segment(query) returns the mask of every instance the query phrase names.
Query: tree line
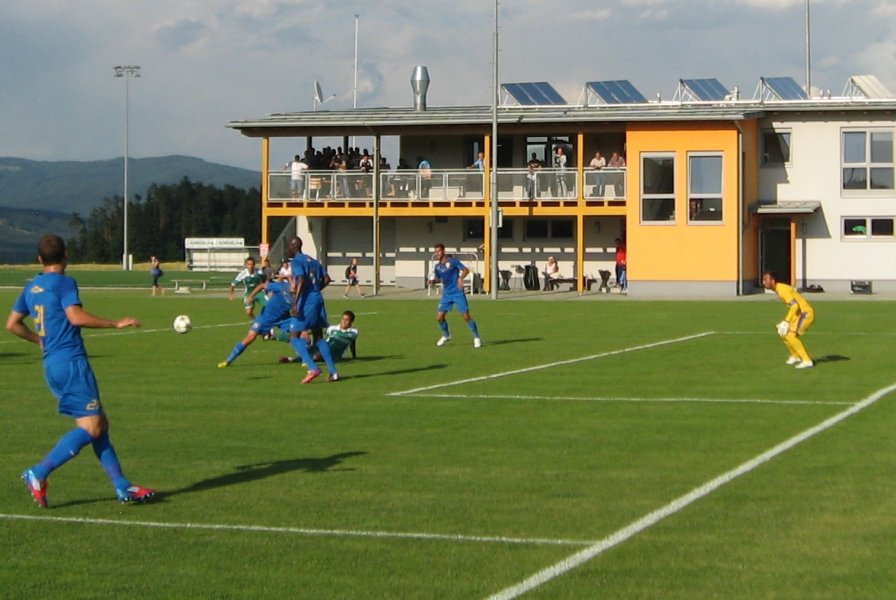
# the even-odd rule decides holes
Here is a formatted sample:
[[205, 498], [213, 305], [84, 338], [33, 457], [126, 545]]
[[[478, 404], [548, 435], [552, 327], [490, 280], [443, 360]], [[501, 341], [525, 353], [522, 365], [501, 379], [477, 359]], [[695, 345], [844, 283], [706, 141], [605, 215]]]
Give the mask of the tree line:
[[[260, 194], [257, 189], [244, 190], [228, 185], [221, 189], [214, 186], [193, 182], [185, 177], [177, 184], [163, 185], [151, 184], [144, 199], [137, 195], [128, 204], [128, 250], [136, 262], [147, 261], [153, 254], [164, 262], [183, 261], [185, 256], [184, 239], [188, 237], [243, 237], [247, 245], [258, 245], [260, 240], [261, 220]], [[86, 218], [74, 212], [70, 224], [75, 236], [66, 242], [71, 262], [120, 263], [123, 247], [124, 205], [120, 196], [106, 197]]]

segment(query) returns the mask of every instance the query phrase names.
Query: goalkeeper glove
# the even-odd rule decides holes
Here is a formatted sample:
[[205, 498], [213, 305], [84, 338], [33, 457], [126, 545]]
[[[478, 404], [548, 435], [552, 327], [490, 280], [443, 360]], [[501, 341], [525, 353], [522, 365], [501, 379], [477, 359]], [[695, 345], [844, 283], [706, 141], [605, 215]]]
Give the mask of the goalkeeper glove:
[[780, 337], [784, 337], [788, 334], [790, 327], [789, 323], [786, 321], [782, 321], [776, 325], [777, 332]]

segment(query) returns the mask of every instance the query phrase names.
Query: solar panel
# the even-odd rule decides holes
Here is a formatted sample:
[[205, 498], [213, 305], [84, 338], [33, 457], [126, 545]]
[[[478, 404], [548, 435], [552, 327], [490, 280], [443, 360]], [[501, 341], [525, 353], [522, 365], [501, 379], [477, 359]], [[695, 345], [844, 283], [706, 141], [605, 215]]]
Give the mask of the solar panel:
[[604, 104], [623, 104], [646, 103], [646, 99], [628, 80], [612, 80], [606, 81], [590, 82], [586, 83], [587, 88], [591, 90]]
[[847, 85], [847, 96], [854, 97], [860, 95], [869, 99], [892, 99], [893, 95], [885, 85], [874, 75], [859, 75], [851, 77]]
[[518, 83], [502, 84], [502, 88], [517, 104], [527, 106], [550, 105], [563, 105], [567, 104], [565, 99], [547, 82], [529, 82], [527, 83]]
[[700, 101], [717, 101], [724, 100], [729, 93], [725, 86], [716, 79], [687, 79], [680, 80], [680, 84], [684, 86], [693, 97]]
[[766, 88], [770, 90], [779, 100], [803, 100], [808, 99], [807, 94], [797, 82], [792, 77], [771, 77], [767, 78], [760, 78]]

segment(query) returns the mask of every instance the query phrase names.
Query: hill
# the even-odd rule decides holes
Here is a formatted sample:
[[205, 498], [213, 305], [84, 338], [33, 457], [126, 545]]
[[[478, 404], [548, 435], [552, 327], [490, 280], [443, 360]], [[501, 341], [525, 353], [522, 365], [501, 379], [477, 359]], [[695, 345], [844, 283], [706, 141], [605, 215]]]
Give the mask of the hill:
[[[20, 158], [0, 157], [0, 207], [34, 209], [86, 215], [105, 198], [123, 195], [123, 158], [100, 161], [34, 161]], [[129, 197], [144, 196], [150, 184], [175, 184], [185, 177], [194, 182], [221, 187], [228, 185], [243, 189], [260, 188], [260, 172], [212, 163], [194, 157], [176, 156], [129, 159], [128, 179]]]
[[[0, 263], [34, 262], [36, 242], [43, 233], [52, 232], [68, 237], [72, 233], [70, 223], [73, 212], [85, 217], [106, 198], [121, 197], [123, 193], [123, 159], [81, 162], [75, 161], [34, 161], [20, 158], [0, 157]], [[222, 188], [229, 186], [246, 190], [260, 187], [260, 172], [212, 163], [194, 157], [180, 156], [166, 156], [151, 158], [129, 158], [128, 186], [130, 198], [143, 197], [151, 184], [176, 184], [186, 177], [193, 182]]]

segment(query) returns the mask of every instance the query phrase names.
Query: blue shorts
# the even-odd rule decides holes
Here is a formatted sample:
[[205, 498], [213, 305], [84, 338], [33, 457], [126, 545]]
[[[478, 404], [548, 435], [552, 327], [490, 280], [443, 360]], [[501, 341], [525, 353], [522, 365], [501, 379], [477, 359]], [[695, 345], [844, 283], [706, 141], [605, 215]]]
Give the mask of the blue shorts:
[[78, 358], [65, 363], [57, 363], [45, 364], [45, 375], [49, 388], [58, 401], [58, 412], [75, 418], [103, 414], [98, 387], [94, 374], [86, 358]]
[[291, 320], [290, 316], [285, 318], [281, 317], [274, 319], [265, 316], [264, 312], [254, 321], [249, 329], [259, 335], [265, 335], [271, 332], [276, 327], [283, 329], [285, 329], [285, 323]]
[[324, 303], [320, 300], [313, 297], [309, 297], [302, 309], [302, 319], [306, 329], [326, 329], [329, 325], [327, 318], [326, 309]]
[[456, 306], [460, 313], [465, 313], [469, 312], [469, 307], [465, 293], [460, 290], [455, 291], [444, 291], [438, 307], [438, 312], [442, 312], [446, 313], [450, 311], [452, 306]]

